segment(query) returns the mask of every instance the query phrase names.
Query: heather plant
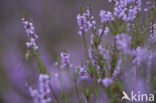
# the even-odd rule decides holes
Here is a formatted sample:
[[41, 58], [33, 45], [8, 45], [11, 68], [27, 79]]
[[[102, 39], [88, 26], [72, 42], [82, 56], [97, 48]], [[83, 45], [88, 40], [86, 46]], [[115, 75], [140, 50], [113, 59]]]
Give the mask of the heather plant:
[[[152, 61], [155, 54], [154, 51], [154, 45], [156, 41], [156, 12], [155, 1], [151, 0], [145, 3], [145, 1], [141, 0], [108, 0], [113, 9], [109, 10], [100, 10], [99, 15], [100, 21], [95, 20], [93, 9], [89, 3], [86, 12], [81, 8], [76, 18], [79, 29], [78, 33], [82, 39], [85, 60], [81, 60], [81, 64], [76, 66], [72, 65], [72, 57], [67, 50], [62, 51], [58, 57], [57, 61], [55, 64], [56, 70], [58, 70], [58, 74], [56, 74], [57, 80], [61, 82], [65, 81], [64, 73], [66, 74], [68, 79], [72, 82], [71, 90], [74, 90], [73, 94], [68, 93], [63, 86], [65, 85], [61, 83], [63, 89], [59, 91], [54, 89], [53, 84], [49, 81], [53, 80], [51, 77], [51, 72], [46, 69], [46, 67], [42, 61], [40, 55], [39, 47], [37, 44], [38, 35], [36, 33], [32, 21], [31, 22], [27, 16], [22, 19], [27, 35], [26, 46], [26, 50], [25, 57], [27, 61], [31, 58], [36, 65], [38, 69], [39, 78], [38, 85], [32, 85], [30, 82], [29, 89], [30, 93], [35, 103], [120, 103], [123, 95], [122, 92], [126, 90], [126, 85], [137, 82], [142, 78], [146, 83], [150, 84], [150, 91], [155, 90], [154, 82], [156, 78], [152, 72], [154, 68], [152, 66]], [[143, 89], [143, 83], [138, 90]], [[146, 8], [142, 7], [145, 6]]]

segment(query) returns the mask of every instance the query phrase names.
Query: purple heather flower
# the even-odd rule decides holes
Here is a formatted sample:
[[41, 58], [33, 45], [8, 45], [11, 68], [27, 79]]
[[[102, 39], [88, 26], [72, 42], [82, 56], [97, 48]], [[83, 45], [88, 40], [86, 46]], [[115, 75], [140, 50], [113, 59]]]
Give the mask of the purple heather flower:
[[89, 13], [92, 12], [88, 9], [85, 13], [79, 13], [77, 16], [77, 21], [79, 28], [80, 29], [78, 33], [79, 33], [80, 37], [84, 31], [84, 33], [87, 32], [88, 32], [88, 30], [97, 28], [95, 27], [96, 21], [95, 22], [94, 17]]
[[99, 83], [103, 80], [101, 79], [99, 79], [98, 78], [97, 83]]
[[50, 103], [51, 102], [51, 98], [48, 96], [50, 92], [49, 83], [49, 75], [45, 74], [40, 74], [39, 77], [39, 90], [35, 89], [34, 90], [31, 86], [29, 89], [30, 93], [34, 100], [34, 103]]
[[96, 22], [94, 21], [87, 21], [88, 29], [92, 29], [91, 28], [95, 29], [96, 27], [95, 26]]
[[121, 33], [123, 34], [117, 34], [115, 37], [118, 51], [119, 50], [121, 50], [122, 54], [123, 53], [129, 54], [130, 52], [131, 36], [127, 35], [129, 34], [125, 34]]
[[102, 81], [103, 85], [107, 88], [113, 83], [113, 80], [110, 78], [104, 78]]
[[149, 62], [152, 62], [151, 61], [151, 54], [146, 48], [138, 47], [137, 46], [136, 50], [133, 51], [133, 54], [135, 57], [133, 61], [133, 63], [137, 63], [135, 64], [140, 65], [142, 61], [146, 61], [144, 60], [148, 61], [148, 63], [149, 64], [151, 64]]
[[78, 70], [80, 79], [83, 80], [87, 79], [88, 77], [86, 69], [83, 67], [79, 67], [77, 68]]
[[118, 74], [120, 72], [122, 61], [120, 58], [115, 69], [113, 73], [113, 77], [115, 78]]
[[152, 3], [150, 2], [146, 2], [147, 5], [150, 5]]
[[149, 10], [146, 8], [143, 10], [146, 12]]
[[101, 35], [105, 35], [106, 36], [107, 35], [109, 31], [109, 27], [107, 25], [104, 30], [102, 28], [98, 29], [98, 33], [97, 31], [99, 38], [100, 36]]
[[127, 10], [126, 5], [127, 7], [127, 1], [125, 0], [121, 0], [117, 1], [119, 0], [114, 0], [115, 2], [115, 6], [113, 14], [117, 17], [119, 18], [124, 17], [125, 17], [125, 11]]
[[102, 33], [104, 31], [100, 28], [98, 31], [98, 35], [99, 37]]
[[57, 73], [55, 73], [55, 79], [58, 80], [59, 80], [59, 74]]
[[101, 22], [104, 23], [105, 23], [109, 21], [113, 21], [114, 19], [114, 18], [111, 12], [102, 10], [100, 12]]
[[[113, 0], [115, 1], [115, 5], [114, 12], [113, 11], [114, 16], [119, 17], [117, 18], [122, 18], [122, 20], [127, 21], [125, 22], [130, 21], [131, 21], [135, 19], [136, 18], [136, 14], [139, 13], [137, 12], [141, 10], [141, 0]], [[130, 8], [128, 8], [129, 5]]]
[[88, 29], [92, 29], [91, 28], [95, 29], [96, 27], [95, 28], [96, 21], [95, 21], [93, 16], [90, 14], [92, 12], [88, 9], [86, 12], [87, 19], [87, 23]]
[[[152, 42], [156, 42], [156, 24], [153, 24], [152, 26], [152, 22], [150, 28], [150, 32], [149, 41]], [[153, 27], [153, 31], [152, 29]]]
[[70, 54], [63, 52], [61, 53], [60, 54], [61, 62], [61, 66], [62, 70], [65, 66], [73, 67], [72, 66], [70, 59]]
[[101, 45], [98, 46], [99, 52], [102, 56], [103, 54], [103, 58], [106, 60], [110, 60], [110, 58], [111, 58], [109, 54], [109, 50], [105, 49], [105, 47]]
[[109, 27], [105, 27], [104, 34], [105, 35], [107, 35], [109, 31]]
[[31, 47], [35, 50], [39, 49], [38, 48], [38, 46], [36, 44], [36, 39], [38, 39], [38, 35], [36, 33], [35, 35], [35, 30], [33, 24], [34, 23], [29, 22], [26, 18], [22, 18], [22, 22], [24, 25], [24, 27], [28, 36], [28, 41], [26, 43], [27, 48], [30, 48]]
[[39, 77], [39, 81], [40, 85], [39, 83], [40, 87], [40, 92], [44, 94], [46, 94], [50, 93], [49, 84], [49, 75], [42, 74], [41, 73]]
[[88, 7], [88, 10], [86, 12], [87, 19], [87, 23], [88, 29], [92, 29], [90, 28], [95, 29], [96, 29], [95, 24], [96, 24], [96, 20], [95, 22], [94, 17], [91, 13], [90, 9]]
[[94, 35], [92, 33], [90, 43], [91, 44], [93, 45], [94, 43], [93, 39], [94, 41]]
[[91, 60], [93, 66], [95, 66], [95, 59], [94, 58], [92, 49], [89, 49], [88, 51], [90, 60]]
[[148, 67], [148, 69], [150, 69], [152, 64], [152, 60], [153, 54], [151, 53], [150, 52], [147, 63]]
[[137, 10], [136, 8], [131, 8], [130, 10], [129, 8], [128, 14], [128, 18], [126, 18], [130, 21], [134, 20], [136, 18]]
[[83, 32], [87, 32], [88, 31], [87, 26], [87, 21], [86, 14], [84, 13], [82, 14], [78, 14], [77, 17], [77, 22], [79, 26], [80, 31], [78, 32], [81, 37]]

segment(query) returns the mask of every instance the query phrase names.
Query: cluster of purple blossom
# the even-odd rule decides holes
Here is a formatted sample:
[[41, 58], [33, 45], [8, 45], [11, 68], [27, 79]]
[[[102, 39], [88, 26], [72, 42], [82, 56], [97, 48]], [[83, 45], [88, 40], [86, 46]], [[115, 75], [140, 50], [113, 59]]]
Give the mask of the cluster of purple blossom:
[[122, 61], [122, 59], [119, 59], [116, 67], [113, 73], [113, 77], [116, 78], [119, 73], [121, 69]]
[[151, 25], [153, 24], [151, 22], [150, 30], [150, 34], [149, 41], [154, 42], [156, 42], [156, 24]]
[[154, 7], [151, 7], [151, 3], [153, 2], [149, 1], [147, 2], [146, 3], [146, 8], [143, 10], [146, 12], [152, 9]]
[[86, 68], [79, 66], [81, 67], [77, 67], [77, 71], [79, 74], [79, 78], [82, 80], [84, 80], [88, 78], [88, 76]]
[[105, 35], [105, 37], [108, 33], [110, 31], [108, 26], [106, 26], [104, 30], [101, 28], [98, 30], [98, 34], [99, 38], [101, 35]]
[[115, 36], [117, 47], [117, 49], [122, 51], [123, 53], [127, 53], [127, 54], [131, 52], [130, 49], [131, 51], [130, 45], [131, 47], [131, 36], [127, 34], [121, 33], [123, 34], [118, 34]]
[[111, 58], [109, 54], [109, 50], [104, 47], [105, 46], [100, 45], [98, 46], [99, 52], [103, 57], [105, 60], [110, 61]]
[[86, 12], [87, 13], [79, 13], [77, 16], [77, 22], [79, 26], [79, 30], [80, 29], [78, 33], [81, 37], [84, 33], [85, 33], [89, 31], [91, 29], [95, 29], [96, 20], [95, 22], [93, 15], [92, 17], [91, 12], [89, 8], [88, 9]]
[[105, 77], [107, 78], [102, 79], [98, 79], [98, 81], [96, 82], [101, 83], [107, 88], [113, 83], [113, 79], [111, 78]]
[[[100, 12], [101, 22], [104, 23], [108, 21], [114, 21], [115, 16], [118, 18], [122, 18], [122, 20], [127, 21], [131, 21], [135, 19], [136, 18], [136, 14], [139, 13], [137, 12], [141, 10], [141, 0], [109, 0], [109, 2], [115, 2], [115, 5], [113, 13], [109, 11], [107, 11], [101, 10]], [[128, 7], [129, 5], [129, 9]]]
[[35, 29], [32, 22], [28, 21], [27, 18], [22, 18], [22, 22], [24, 25], [24, 27], [28, 36], [28, 41], [26, 43], [27, 48], [31, 48], [30, 47], [34, 49], [35, 50], [39, 49], [38, 48], [38, 46], [36, 44], [36, 39], [38, 39], [38, 35], [36, 34], [35, 33]]
[[70, 54], [63, 52], [61, 54], [60, 52], [61, 64], [60, 66], [61, 68], [62, 69], [67, 66], [68, 67], [70, 67], [71, 69], [72, 66], [70, 58]]
[[30, 93], [34, 100], [34, 103], [50, 103], [51, 101], [51, 97], [49, 97], [50, 92], [49, 83], [50, 82], [49, 79], [49, 75], [45, 74], [40, 74], [39, 77], [39, 86], [38, 90], [31, 87], [29, 89]]
[[104, 23], [105, 23], [109, 21], [113, 21], [114, 19], [114, 18], [111, 12], [102, 10], [100, 12], [101, 22]]
[[133, 63], [137, 63], [137, 65], [140, 65], [142, 61], [143, 61], [147, 60], [150, 64], [151, 60], [150, 62], [151, 58], [151, 54], [152, 55], [149, 50], [145, 49], [147, 48], [137, 47], [136, 50], [133, 51], [133, 55], [135, 56], [135, 60], [134, 58]]
[[[136, 18], [136, 14], [139, 13], [137, 12], [141, 10], [141, 0], [114, 0], [115, 4], [114, 13], [113, 11], [114, 16], [119, 17], [117, 18], [122, 18], [122, 20], [127, 21], [131, 21], [135, 19]], [[130, 5], [129, 8], [128, 10], [128, 5]], [[127, 15], [126, 13], [127, 11]]]

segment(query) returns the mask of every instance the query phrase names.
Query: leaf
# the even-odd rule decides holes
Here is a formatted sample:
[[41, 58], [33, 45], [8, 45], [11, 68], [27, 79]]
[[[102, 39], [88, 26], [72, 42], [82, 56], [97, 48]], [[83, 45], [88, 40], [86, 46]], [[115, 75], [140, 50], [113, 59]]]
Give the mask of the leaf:
[[153, 8], [153, 12], [156, 19], [156, 8]]
[[30, 55], [30, 51], [28, 49], [25, 54], [25, 58], [27, 61]]
[[91, 83], [88, 87], [88, 96], [90, 97], [92, 95], [93, 89], [92, 85]]
[[48, 72], [49, 77], [49, 81], [51, 78], [51, 74], [52, 73]]
[[81, 88], [82, 86], [82, 91], [85, 96], [87, 96], [87, 94], [85, 86], [85, 81], [83, 79], [82, 83]]
[[27, 14], [26, 10], [24, 10], [22, 11], [25, 18], [28, 18], [28, 14]]

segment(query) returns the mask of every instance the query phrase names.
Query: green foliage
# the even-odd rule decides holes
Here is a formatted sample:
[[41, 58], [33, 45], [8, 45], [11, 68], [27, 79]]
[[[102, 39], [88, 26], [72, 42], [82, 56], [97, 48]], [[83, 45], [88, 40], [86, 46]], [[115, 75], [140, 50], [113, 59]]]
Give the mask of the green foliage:
[[156, 8], [153, 8], [153, 13], [156, 19]]
[[40, 57], [39, 56], [37, 63], [37, 64], [39, 68], [40, 73], [41, 73], [45, 74], [47, 71], [45, 66], [42, 61]]
[[122, 83], [118, 81], [114, 81], [110, 88], [108, 89], [110, 89], [109, 92], [110, 96], [110, 100], [109, 103], [116, 103], [121, 100], [122, 96], [123, 87]]
[[25, 59], [28, 60], [30, 55], [30, 51], [28, 49], [25, 54]]
[[69, 99], [69, 97], [63, 93], [62, 93], [61, 97], [60, 95], [61, 103], [72, 103]]

